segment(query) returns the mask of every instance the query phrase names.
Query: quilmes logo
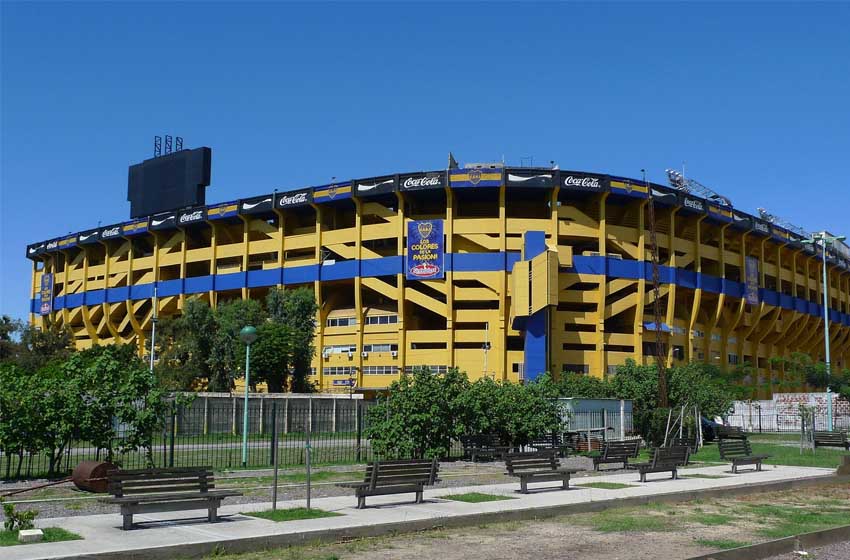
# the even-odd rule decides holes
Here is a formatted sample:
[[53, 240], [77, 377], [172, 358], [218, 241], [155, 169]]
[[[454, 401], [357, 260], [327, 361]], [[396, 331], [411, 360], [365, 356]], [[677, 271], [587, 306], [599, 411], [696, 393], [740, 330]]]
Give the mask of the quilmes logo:
[[308, 204], [308, 192], [301, 192], [291, 195], [280, 194], [277, 202], [277, 207], [286, 207], [290, 206]]
[[596, 189], [600, 189], [601, 185], [597, 177], [577, 177], [570, 175], [564, 176], [564, 185], [583, 188]]
[[357, 183], [357, 192], [366, 192], [380, 187], [386, 185], [390, 185], [393, 183], [393, 179], [387, 179], [387, 180], [376, 182], [370, 184], [364, 183]]
[[704, 206], [702, 202], [698, 200], [689, 198], [684, 198], [683, 205], [686, 208], [688, 208], [702, 212], [704, 211]]
[[203, 219], [203, 210], [197, 210], [191, 212], [180, 215], [179, 219], [179, 223], [183, 224], [188, 223], [199, 221]]
[[108, 228], [104, 229], [101, 233], [101, 238], [111, 238], [120, 236], [121, 232], [121, 226], [115, 226]]
[[[435, 187], [439, 187], [442, 183], [441, 178], [437, 175], [431, 175], [433, 176], [414, 177], [410, 177], [405, 180], [402, 185], [402, 188], [409, 189], [414, 188]], [[479, 181], [480, 179], [480, 172], [479, 174]]]
[[255, 203], [243, 203], [242, 205], [242, 209], [245, 210], [250, 210], [256, 207], [266, 203], [271, 203], [272, 200], [270, 196], [269, 198], [264, 199], [259, 201]]

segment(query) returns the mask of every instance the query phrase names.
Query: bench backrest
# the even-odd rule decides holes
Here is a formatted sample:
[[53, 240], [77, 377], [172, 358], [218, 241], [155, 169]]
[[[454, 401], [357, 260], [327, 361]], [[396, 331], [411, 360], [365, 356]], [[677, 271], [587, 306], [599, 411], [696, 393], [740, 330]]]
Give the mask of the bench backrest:
[[688, 447], [684, 446], [671, 446], [669, 447], [660, 447], [655, 449], [652, 464], [654, 467], [678, 465], [683, 465], [687, 463], [690, 451]]
[[637, 457], [639, 451], [640, 441], [636, 439], [632, 440], [604, 442], [603, 448], [602, 457], [606, 459], [625, 459]]
[[716, 434], [719, 439], [731, 438], [736, 439], [743, 439], [747, 437], [742, 427], [738, 426], [726, 426], [718, 425], [715, 429]]
[[108, 483], [107, 491], [117, 497], [153, 494], [165, 494], [183, 492], [207, 492], [215, 487], [212, 467], [174, 467], [170, 468], [123, 470], [114, 470], [107, 472]]
[[425, 459], [421, 460], [402, 460], [373, 462], [367, 466], [363, 482], [369, 482], [370, 489], [393, 486], [417, 486], [432, 485], [436, 482], [439, 466], [437, 459]]
[[751, 445], [747, 439], [721, 439], [718, 443], [719, 451], [721, 459], [725, 460], [740, 457], [746, 457], [752, 455]]
[[814, 434], [814, 441], [818, 443], [833, 443], [842, 445], [847, 442], [847, 434], [843, 432], [822, 432], [816, 431]]
[[525, 471], [546, 470], [558, 470], [559, 464], [556, 455], [553, 451], [547, 450], [538, 452], [513, 453], [505, 455], [505, 462], [508, 473], [512, 475], [521, 473]]

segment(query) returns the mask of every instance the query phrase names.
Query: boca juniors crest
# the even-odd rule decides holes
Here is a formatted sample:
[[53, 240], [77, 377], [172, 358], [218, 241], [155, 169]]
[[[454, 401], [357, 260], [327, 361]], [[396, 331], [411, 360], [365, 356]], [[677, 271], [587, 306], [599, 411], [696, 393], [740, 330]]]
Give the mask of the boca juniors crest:
[[406, 279], [411, 280], [424, 280], [441, 279], [445, 278], [444, 263], [444, 245], [443, 220], [409, 221], [407, 235], [407, 248]]

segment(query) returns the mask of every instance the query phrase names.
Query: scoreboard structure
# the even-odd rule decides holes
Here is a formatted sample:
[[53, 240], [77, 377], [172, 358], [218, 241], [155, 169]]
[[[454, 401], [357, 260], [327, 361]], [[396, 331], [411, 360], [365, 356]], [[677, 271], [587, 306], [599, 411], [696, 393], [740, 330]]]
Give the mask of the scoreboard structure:
[[[415, 366], [427, 366], [438, 372], [456, 366], [474, 378], [533, 379], [545, 371], [607, 376], [630, 357], [643, 364], [654, 361], [656, 332], [663, 337], [663, 358], [670, 364], [701, 360], [729, 370], [748, 361], [754, 368], [753, 384], [785, 383], [785, 373], [769, 359], [800, 351], [823, 360], [822, 254], [797, 234], [736, 209], [665, 186], [607, 174], [544, 168], [507, 168], [495, 166], [390, 174], [163, 212], [30, 245], [26, 255], [33, 261], [31, 320], [37, 326], [49, 321], [70, 327], [78, 347], [119, 341], [145, 347], [152, 325], [155, 286], [159, 317], [180, 313], [188, 298], [203, 298], [213, 306], [235, 298], [263, 298], [271, 287], [310, 287], [319, 303], [313, 379], [324, 391], [341, 385], [340, 379], [353, 379], [358, 390], [380, 390]], [[850, 257], [839, 246], [827, 253], [832, 364], [845, 368], [850, 357]], [[648, 204], [653, 195], [660, 262], [662, 325], [654, 326]]]

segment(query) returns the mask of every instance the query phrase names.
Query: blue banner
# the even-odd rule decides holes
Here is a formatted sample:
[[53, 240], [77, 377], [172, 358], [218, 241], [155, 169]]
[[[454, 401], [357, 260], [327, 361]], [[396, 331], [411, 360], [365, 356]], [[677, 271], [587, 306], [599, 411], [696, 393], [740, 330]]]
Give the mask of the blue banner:
[[412, 221], [408, 223], [407, 242], [406, 279], [411, 280], [424, 280], [441, 279], [445, 278], [444, 267], [444, 246], [443, 219], [432, 220]]
[[755, 305], [759, 303], [759, 266], [758, 259], [755, 257], [747, 256], [745, 263], [745, 282], [746, 286], [745, 295], [746, 302], [750, 304]]
[[54, 277], [52, 273], [44, 273], [41, 278], [40, 303], [40, 315], [47, 315], [51, 313], [53, 309], [53, 295]]

